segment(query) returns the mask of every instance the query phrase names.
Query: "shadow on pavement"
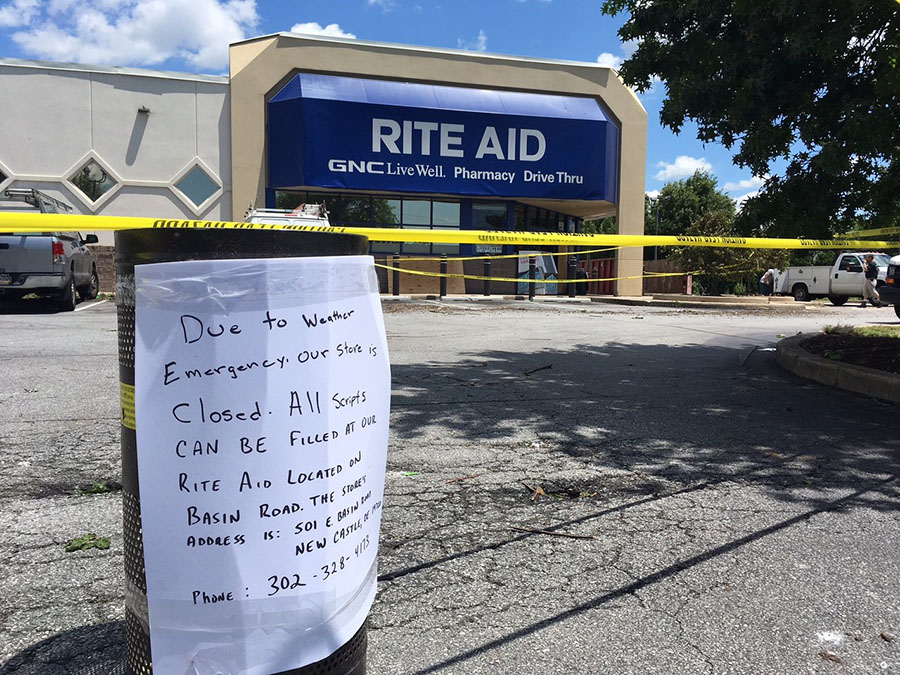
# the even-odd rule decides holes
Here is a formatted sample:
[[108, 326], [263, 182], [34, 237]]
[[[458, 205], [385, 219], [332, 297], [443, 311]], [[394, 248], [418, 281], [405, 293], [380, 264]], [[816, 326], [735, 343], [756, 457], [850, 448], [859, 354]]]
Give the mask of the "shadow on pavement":
[[45, 298], [30, 298], [17, 301], [0, 300], [0, 314], [17, 315], [52, 314], [63, 313], [54, 300]]
[[[405, 365], [392, 367], [395, 390], [391, 432], [398, 439], [417, 434], [423, 425], [445, 425], [448, 431], [473, 443], [506, 436], [525, 421], [533, 427], [535, 434], [590, 466], [632, 470], [642, 478], [629, 482], [540, 483], [547, 491], [575, 496], [588, 492], [616, 504], [582, 517], [542, 528], [551, 531], [565, 531], [571, 526], [665, 499], [695, 492], [729, 481], [756, 484], [777, 500], [802, 503], [816, 511], [833, 509], [829, 491], [857, 489], [862, 481], [900, 473], [900, 442], [890, 424], [865, 424], [865, 442], [861, 441], [860, 421], [876, 412], [891, 414], [897, 408], [806, 382], [780, 370], [768, 354], [711, 347], [617, 345], [578, 347], [572, 351], [545, 350], [535, 355], [493, 351], [475, 355], [461, 364]], [[381, 574], [378, 581], [388, 581], [535, 536], [526, 533]], [[880, 494], [864, 500], [867, 508], [886, 511], [900, 508], [895, 495]], [[678, 365], [688, 359], [697, 363], [694, 375]], [[721, 378], [716, 384], [701, 384], [708, 377]]]
[[[572, 496], [589, 493], [603, 506], [588, 514], [540, 528], [545, 531], [569, 532], [573, 525], [729, 482], [755, 487], [772, 499], [796, 506], [785, 513], [797, 514], [690, 556], [532, 624], [514, 628], [506, 635], [420, 671], [428, 674], [463, 664], [479, 655], [616, 600], [824, 513], [866, 509], [884, 512], [900, 510], [900, 444], [893, 421], [897, 406], [813, 384], [778, 369], [771, 352], [706, 345], [681, 346], [612, 343], [523, 353], [499, 350], [471, 353], [455, 364], [427, 363], [393, 365], [392, 446], [414, 443], [426, 426], [440, 438], [443, 427], [449, 444], [501, 443], [506, 438], [522, 434], [523, 427], [544, 446], [573, 458], [602, 477], [573, 483], [540, 481], [545, 490]], [[520, 534], [382, 573], [378, 580], [384, 582], [539, 535]], [[632, 476], [632, 480], [611, 481], [605, 469]], [[505, 491], [527, 501], [518, 484]]]
[[[525, 429], [556, 451], [579, 459], [588, 468], [618, 468], [642, 477], [606, 497], [628, 498], [653, 496], [722, 480], [752, 483], [776, 499], [815, 507], [828, 502], [821, 495], [833, 489], [853, 490], [869, 479], [900, 473], [900, 438], [892, 421], [898, 406], [809, 383], [778, 368], [772, 353], [701, 345], [680, 347], [615, 344], [579, 345], [567, 350], [547, 349], [528, 354], [496, 350], [466, 355], [466, 359], [455, 364], [430, 363], [394, 365], [391, 433], [395, 447], [418, 435], [423, 427], [443, 428], [456, 443], [501, 442]], [[554, 485], [557, 492], [601, 491], [608, 485]], [[895, 509], [895, 501], [868, 503], [869, 508]]]
[[0, 675], [122, 675], [124, 671], [125, 647], [125, 621], [116, 621], [98, 625], [82, 627], [57, 634], [25, 649], [0, 667]]

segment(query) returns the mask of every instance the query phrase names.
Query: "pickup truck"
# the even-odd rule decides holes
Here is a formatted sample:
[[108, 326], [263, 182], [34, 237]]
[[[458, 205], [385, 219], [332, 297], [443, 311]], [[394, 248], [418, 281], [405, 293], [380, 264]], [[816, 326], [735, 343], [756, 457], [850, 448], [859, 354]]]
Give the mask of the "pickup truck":
[[881, 302], [888, 304], [892, 304], [896, 315], [900, 319], [900, 255], [890, 258], [885, 278], [885, 284], [878, 288]]
[[[77, 232], [31, 232], [21, 233], [0, 231], [0, 300], [17, 300], [29, 294], [53, 298], [61, 310], [70, 311], [75, 308], [78, 298], [85, 300], [96, 298], [99, 290], [99, 282], [94, 257], [87, 244], [97, 243], [98, 237], [92, 234], [83, 237]], [[70, 206], [34, 189], [11, 189], [6, 190], [0, 198], [0, 211], [39, 211], [43, 213], [55, 213], [72, 211]]]
[[[865, 253], [842, 253], [832, 266], [804, 266], [788, 267], [783, 270], [776, 270], [773, 291], [776, 294], [793, 296], [795, 300], [803, 302], [820, 297], [827, 297], [831, 303], [837, 306], [843, 305], [849, 297], [860, 297], [865, 277], [863, 264]], [[874, 253], [874, 259], [879, 268], [879, 274], [876, 284], [879, 290], [883, 287], [890, 257], [883, 253]]]

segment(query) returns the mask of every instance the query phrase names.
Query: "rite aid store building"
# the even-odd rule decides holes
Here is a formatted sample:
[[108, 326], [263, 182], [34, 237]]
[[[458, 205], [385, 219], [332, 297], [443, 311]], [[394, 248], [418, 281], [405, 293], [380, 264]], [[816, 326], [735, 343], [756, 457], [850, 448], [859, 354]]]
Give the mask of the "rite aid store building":
[[[67, 201], [81, 213], [241, 221], [250, 205], [276, 207], [325, 202], [332, 224], [436, 229], [480, 229], [575, 232], [582, 220], [615, 215], [621, 234], [643, 234], [647, 115], [633, 92], [623, 85], [613, 70], [597, 64], [529, 59], [463, 51], [430, 49], [282, 33], [241, 42], [230, 46], [230, 78], [16, 60], [0, 60], [0, 116], [0, 187], [35, 187]], [[468, 256], [491, 252], [472, 245], [372, 243], [373, 254]], [[617, 253], [617, 277], [638, 276], [642, 270], [642, 248], [629, 248]], [[640, 295], [641, 279], [618, 281], [617, 294]]]

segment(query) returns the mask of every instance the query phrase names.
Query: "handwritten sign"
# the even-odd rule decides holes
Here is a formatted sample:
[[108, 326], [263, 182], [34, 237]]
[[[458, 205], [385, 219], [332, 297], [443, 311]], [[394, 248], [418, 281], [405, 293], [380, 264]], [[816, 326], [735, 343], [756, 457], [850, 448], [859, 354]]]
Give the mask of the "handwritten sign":
[[390, 391], [389, 361], [374, 269], [370, 256], [324, 258], [200, 261], [139, 265], [135, 269], [136, 298], [135, 395], [139, 480], [153, 669], [156, 675], [221, 672], [262, 675], [300, 667], [328, 657], [360, 628], [374, 599], [378, 537], [385, 473]]

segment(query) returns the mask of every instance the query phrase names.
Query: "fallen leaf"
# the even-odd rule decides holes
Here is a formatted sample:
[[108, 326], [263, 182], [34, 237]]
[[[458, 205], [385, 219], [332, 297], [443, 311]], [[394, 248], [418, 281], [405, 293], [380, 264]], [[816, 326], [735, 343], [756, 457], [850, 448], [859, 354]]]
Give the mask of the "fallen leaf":
[[838, 655], [831, 651], [825, 651], [819, 652], [819, 656], [824, 659], [837, 663], [843, 663], [842, 659]]

